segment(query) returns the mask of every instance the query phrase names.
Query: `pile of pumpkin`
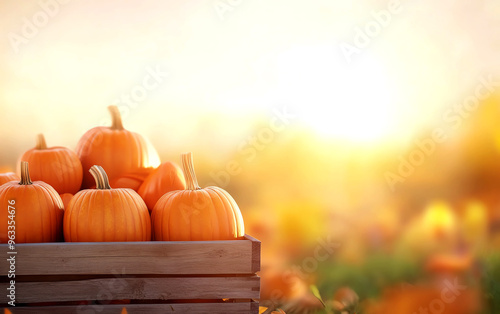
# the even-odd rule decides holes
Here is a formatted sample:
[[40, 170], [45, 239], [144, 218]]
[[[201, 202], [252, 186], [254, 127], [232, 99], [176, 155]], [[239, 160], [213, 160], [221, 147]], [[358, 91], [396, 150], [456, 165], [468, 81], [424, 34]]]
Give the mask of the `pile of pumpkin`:
[[[15, 243], [55, 242], [63, 240], [69, 242], [105, 242], [158, 240], [163, 241], [224, 240], [241, 238], [244, 234], [244, 226], [241, 213], [234, 199], [224, 190], [218, 187], [199, 188], [195, 174], [191, 152], [181, 155], [182, 169], [172, 161], [159, 164], [158, 154], [141, 135], [124, 129], [119, 111], [116, 106], [109, 106], [113, 122], [111, 127], [95, 127], [85, 133], [78, 143], [75, 151], [62, 147], [47, 147], [44, 136], [39, 134], [36, 147], [24, 153], [20, 159], [20, 177], [13, 173], [0, 173], [0, 243], [6, 243], [14, 233], [7, 231], [15, 230]], [[150, 160], [157, 160], [156, 165]]]

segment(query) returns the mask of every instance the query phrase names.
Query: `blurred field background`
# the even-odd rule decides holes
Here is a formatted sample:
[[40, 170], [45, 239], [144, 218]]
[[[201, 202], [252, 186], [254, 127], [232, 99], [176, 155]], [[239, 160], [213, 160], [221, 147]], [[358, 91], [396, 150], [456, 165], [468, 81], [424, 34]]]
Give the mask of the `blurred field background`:
[[[243, 0], [179, 1], [42, 1], [1, 1], [0, 7], [0, 165], [3, 171], [14, 170], [18, 156], [34, 146], [36, 134], [44, 132], [48, 145], [74, 147], [85, 131], [97, 125], [110, 125], [106, 106], [116, 103], [122, 111], [124, 127], [148, 137], [163, 159], [178, 162], [181, 152], [193, 151], [200, 185], [220, 185], [232, 194], [243, 212], [247, 233], [262, 241], [262, 305], [284, 308], [288, 313], [339, 313], [342, 308], [353, 313], [417, 313], [421, 308], [433, 313], [500, 313], [500, 61], [500, 2], [492, 0], [461, 1], [284, 1]], [[320, 293], [325, 306], [313, 295]]]

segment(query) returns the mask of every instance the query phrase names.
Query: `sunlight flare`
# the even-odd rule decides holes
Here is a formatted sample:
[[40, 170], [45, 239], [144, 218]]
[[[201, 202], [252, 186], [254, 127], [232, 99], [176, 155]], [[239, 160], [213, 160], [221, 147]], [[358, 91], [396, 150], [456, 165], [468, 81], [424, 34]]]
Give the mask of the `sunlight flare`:
[[301, 122], [322, 136], [358, 142], [372, 141], [381, 139], [395, 132], [395, 89], [391, 84], [387, 71], [383, 64], [373, 56], [368, 53], [352, 64], [348, 64], [331, 46], [319, 46], [315, 47], [297, 47], [282, 54], [278, 63], [278, 74], [281, 92], [284, 98], [291, 100], [300, 111]]

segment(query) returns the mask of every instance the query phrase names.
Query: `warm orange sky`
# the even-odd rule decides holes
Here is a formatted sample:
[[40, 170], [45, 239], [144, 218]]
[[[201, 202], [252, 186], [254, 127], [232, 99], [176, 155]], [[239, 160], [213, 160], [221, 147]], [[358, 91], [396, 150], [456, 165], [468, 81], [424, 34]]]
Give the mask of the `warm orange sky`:
[[[476, 86], [480, 77], [499, 73], [500, 31], [500, 4], [496, 1], [401, 1], [400, 5], [387, 1], [284, 1], [236, 1], [222, 0], [200, 1], [81, 1], [75, 0], [49, 7], [55, 14], [44, 13], [40, 3], [60, 3], [55, 0], [21, 1], [8, 0], [0, 2], [0, 143], [0, 164], [11, 162], [13, 157], [32, 146], [36, 133], [45, 132], [49, 145], [74, 146], [85, 130], [108, 121], [106, 106], [115, 102], [123, 107], [125, 127], [150, 137], [160, 151], [171, 145], [178, 151], [187, 150], [198, 142], [209, 140], [229, 150], [246, 137], [253, 125], [253, 117], [273, 116], [273, 109], [286, 105], [297, 115], [293, 125], [314, 129], [319, 135], [360, 142], [383, 140], [407, 141], [422, 125], [439, 124], [443, 110], [468, 95]], [[370, 25], [380, 28], [366, 46], [350, 56], [350, 63], [342, 52], [342, 44], [354, 45], [358, 28], [363, 29]], [[134, 93], [143, 99], [129, 105], [122, 99]], [[41, 26], [29, 32], [26, 21], [34, 20]], [[376, 12], [390, 12], [383, 22], [377, 22]], [[156, 81], [151, 81], [151, 71], [159, 73]]]

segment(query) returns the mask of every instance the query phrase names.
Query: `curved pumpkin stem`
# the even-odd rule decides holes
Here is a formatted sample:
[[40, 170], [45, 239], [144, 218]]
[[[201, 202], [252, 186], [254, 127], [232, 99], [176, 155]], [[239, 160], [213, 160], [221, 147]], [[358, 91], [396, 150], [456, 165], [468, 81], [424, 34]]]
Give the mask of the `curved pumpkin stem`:
[[32, 183], [29, 172], [29, 163], [25, 161], [22, 161], [21, 164], [21, 179], [19, 183], [21, 185], [31, 185]]
[[194, 169], [192, 153], [188, 151], [188, 153], [181, 154], [181, 158], [182, 166], [184, 174], [186, 181], [186, 189], [191, 190], [197, 190], [201, 189], [198, 183]]
[[108, 111], [109, 109], [112, 119], [112, 124], [110, 128], [114, 130], [122, 130], [124, 129], [120, 112], [117, 106], [113, 105], [109, 105], [111, 106], [108, 106]]
[[91, 173], [95, 180], [96, 184], [96, 189], [111, 189], [108, 178], [106, 173], [102, 167], [97, 165], [93, 165], [89, 170], [90, 174]]
[[37, 136], [37, 140], [35, 148], [39, 150], [47, 149], [47, 145], [43, 134], [38, 134]]

